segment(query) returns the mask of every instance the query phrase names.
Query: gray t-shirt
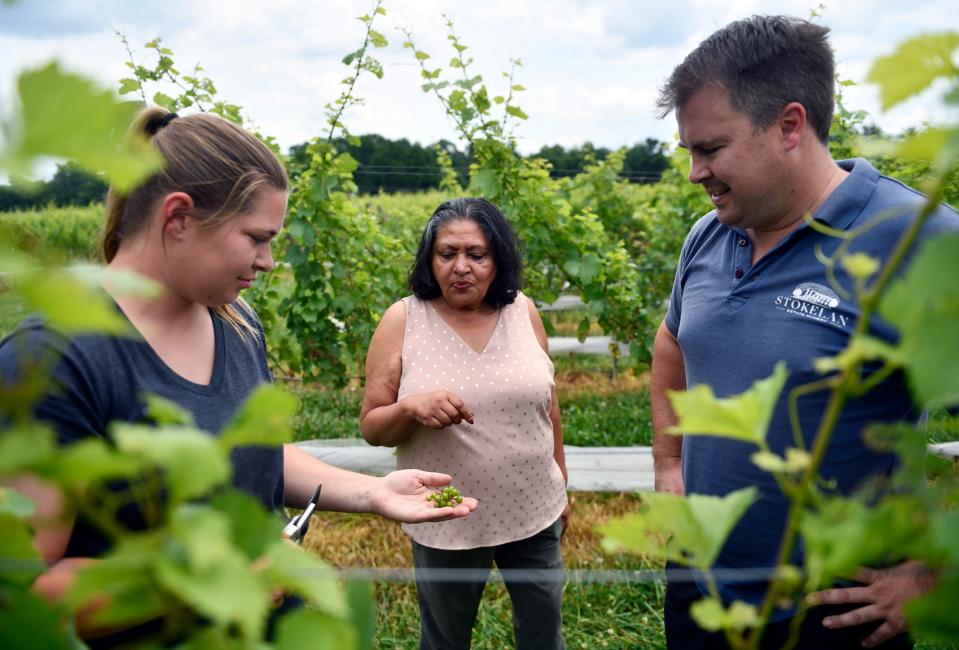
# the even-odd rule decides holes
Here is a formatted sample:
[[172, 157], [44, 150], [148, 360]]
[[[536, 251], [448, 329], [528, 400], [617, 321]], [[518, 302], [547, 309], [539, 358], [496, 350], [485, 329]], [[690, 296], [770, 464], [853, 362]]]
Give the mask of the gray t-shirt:
[[[258, 385], [270, 381], [262, 330], [256, 316], [237, 305], [258, 333], [242, 336], [211, 310], [215, 336], [215, 360], [210, 384], [200, 385], [186, 380], [168, 367], [145, 341], [139, 338], [124, 338], [102, 335], [82, 335], [70, 338], [50, 329], [39, 318], [29, 318], [0, 343], [0, 377], [5, 383], [17, 381], [25, 364], [49, 354], [59, 357], [54, 368], [51, 392], [34, 407], [35, 417], [54, 426], [61, 446], [91, 437], [106, 438], [110, 421], [146, 422], [143, 395], [154, 394], [174, 402], [191, 414], [199, 428], [216, 435], [229, 423], [238, 408]], [[254, 495], [267, 509], [278, 510], [283, 506], [283, 448], [279, 447], [237, 447], [231, 455], [234, 487]], [[90, 522], [78, 518], [66, 553], [67, 557], [98, 556], [108, 549], [108, 541]], [[119, 510], [119, 520], [125, 527], [136, 530], [146, 525], [137, 507], [124, 507]]]

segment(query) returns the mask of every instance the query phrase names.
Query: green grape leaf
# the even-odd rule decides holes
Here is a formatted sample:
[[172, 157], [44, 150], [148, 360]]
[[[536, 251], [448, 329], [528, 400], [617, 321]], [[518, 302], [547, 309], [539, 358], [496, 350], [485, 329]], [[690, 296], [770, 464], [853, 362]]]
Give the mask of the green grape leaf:
[[824, 374], [849, 368], [863, 361], [871, 361], [877, 359], [884, 359], [898, 366], [903, 365], [906, 361], [898, 348], [882, 340], [865, 335], [855, 335], [847, 347], [834, 357], [823, 357], [814, 359], [813, 365], [817, 372]]
[[756, 627], [760, 624], [757, 608], [753, 605], [738, 600], [733, 602], [727, 611], [718, 599], [708, 597], [697, 601], [690, 606], [689, 613], [699, 626], [706, 631], [715, 632], [728, 629], [737, 631]]
[[176, 103], [173, 98], [161, 92], [156, 92], [153, 97], [153, 103], [170, 111], [174, 111], [176, 107]]
[[563, 265], [563, 268], [566, 273], [573, 277], [579, 277], [582, 268], [580, 259], [577, 253], [572, 253], [570, 258], [565, 261]]
[[155, 423], [160, 426], [167, 425], [181, 425], [189, 427], [194, 426], [194, 421], [192, 415], [181, 407], [176, 403], [172, 401], [154, 394], [146, 394], [142, 397], [146, 405], [145, 415]]
[[31, 516], [35, 511], [36, 507], [33, 501], [29, 498], [11, 487], [0, 485], [0, 515], [12, 515], [21, 519]]
[[67, 602], [75, 608], [81, 607], [93, 600], [108, 596], [105, 606], [96, 610], [92, 617], [93, 622], [109, 626], [142, 622], [160, 616], [167, 610], [168, 604], [152, 578], [151, 567], [161, 552], [162, 539], [158, 535], [151, 534], [135, 538], [125, 538], [103, 560], [86, 565], [79, 570], [68, 592]]
[[266, 510], [259, 501], [247, 493], [231, 489], [218, 492], [211, 505], [228, 519], [233, 544], [252, 560], [260, 557], [273, 542], [280, 537], [283, 522], [273, 512]]
[[5, 428], [0, 436], [0, 475], [10, 475], [21, 469], [29, 468], [41, 463], [55, 455], [54, 434], [50, 428], [40, 425], [35, 425], [27, 429], [12, 427]]
[[910, 497], [895, 495], [885, 497], [877, 503], [868, 504], [857, 498], [832, 498], [821, 501], [818, 510], [804, 513], [800, 528], [805, 547], [805, 564], [810, 579], [818, 585], [827, 586], [839, 577], [851, 577], [861, 566], [883, 566], [907, 557], [924, 557], [935, 550], [932, 540], [925, 534], [930, 521], [920, 500]]
[[959, 33], [947, 33], [918, 36], [902, 42], [892, 54], [876, 59], [867, 76], [867, 80], [879, 85], [882, 108], [886, 110], [923, 90], [939, 77], [954, 77], [959, 73], [952, 61], [953, 53], [959, 45]]
[[231, 468], [227, 458], [215, 439], [209, 435], [193, 429], [155, 428], [139, 425], [115, 422], [111, 426], [111, 435], [121, 451], [147, 459], [155, 463], [164, 470], [172, 502], [178, 502], [206, 495], [214, 488], [227, 482], [231, 474]]
[[913, 394], [921, 403], [932, 406], [959, 403], [959, 339], [956, 335], [955, 325], [959, 320], [959, 284], [955, 280], [959, 275], [959, 234], [949, 234], [928, 241], [902, 277], [893, 283], [882, 299], [879, 309], [880, 315], [900, 330], [899, 356], [905, 367]]
[[588, 253], [582, 257], [580, 272], [579, 276], [583, 283], [588, 284], [597, 278], [601, 269], [601, 262], [598, 256], [594, 253]]
[[956, 604], [959, 600], [959, 576], [954, 571], [951, 575], [938, 577], [936, 588], [917, 599], [906, 603], [904, 608], [909, 624], [911, 634], [933, 643], [953, 644], [959, 636], [959, 619], [956, 615]]
[[364, 580], [349, 580], [346, 585], [347, 599], [351, 614], [350, 619], [357, 636], [357, 650], [373, 650], [373, 638], [376, 627], [376, 609], [371, 582]]
[[223, 431], [219, 439], [221, 446], [228, 448], [239, 445], [277, 445], [291, 440], [293, 427], [292, 420], [298, 408], [298, 401], [296, 397], [277, 386], [265, 384], [260, 386], [249, 396], [231, 422]]
[[580, 343], [584, 342], [588, 336], [591, 324], [590, 320], [588, 316], [584, 316], [579, 322], [577, 328], [577, 338]]
[[139, 92], [141, 88], [141, 84], [138, 80], [129, 78], [120, 79], [120, 85], [119, 94], [123, 95], [132, 93]]
[[108, 287], [110, 294], [117, 296], [130, 296], [148, 299], [160, 296], [164, 289], [160, 283], [131, 271], [123, 269], [109, 269], [103, 266], [91, 265], [83, 265], [69, 268], [69, 273], [89, 286], [95, 288], [101, 285]]
[[597, 528], [604, 536], [602, 544], [607, 551], [621, 549], [638, 554], [645, 554], [704, 569], [711, 566], [733, 528], [756, 499], [756, 487], [748, 487], [721, 497], [694, 494], [686, 497], [665, 493], [643, 493], [645, 503], [637, 513], [609, 522]]
[[384, 35], [374, 30], [370, 29], [369, 32], [369, 37], [371, 44], [376, 48], [380, 48], [388, 46], [388, 42]]
[[235, 638], [235, 632], [228, 628], [207, 626], [199, 628], [192, 628], [188, 638], [176, 646], [176, 650], [271, 650], [274, 646], [265, 644], [245, 643]]
[[231, 539], [230, 522], [229, 518], [221, 512], [203, 505], [185, 503], [179, 505], [174, 511], [170, 520], [170, 532], [178, 547], [177, 557], [182, 559], [192, 568], [198, 570], [206, 570], [221, 560], [221, 558], [235, 552]]
[[715, 598], [704, 598], [695, 602], [690, 606], [689, 613], [699, 627], [707, 631], [712, 632], [720, 631], [724, 628], [725, 610], [721, 602]]
[[52, 327], [67, 334], [90, 333], [96, 332], [120, 335], [134, 333], [128, 322], [114, 307], [109, 295], [66, 273], [53, 271], [37, 271], [26, 276], [18, 284], [18, 292], [33, 309], [41, 313]]
[[334, 648], [348, 650], [358, 648], [355, 630], [345, 622], [319, 612], [300, 609], [282, 617], [278, 624], [275, 645], [276, 650], [301, 650], [305, 648]]
[[0, 584], [0, 601], [4, 604], [0, 617], [0, 647], [21, 649], [34, 648], [48, 650], [73, 650], [77, 647], [69, 639], [61, 618], [62, 614], [29, 590], [28, 586], [12, 586]]
[[473, 176], [472, 181], [478, 192], [481, 196], [489, 198], [496, 198], [502, 191], [502, 185], [498, 177], [495, 169], [486, 168], [480, 170]]
[[165, 555], [157, 560], [155, 570], [158, 582], [178, 598], [187, 603], [198, 612], [220, 625], [236, 624], [248, 638], [260, 638], [269, 611], [271, 598], [267, 587], [242, 555], [234, 549], [222, 550], [214, 561], [201, 567], [185, 565], [176, 558]]
[[753, 453], [750, 458], [753, 463], [760, 468], [771, 473], [790, 474], [797, 474], [803, 472], [808, 466], [811, 459], [810, 455], [805, 451], [793, 448], [787, 448], [785, 458], [779, 456], [769, 451], [761, 451]]
[[126, 139], [127, 128], [139, 107], [135, 102], [117, 102], [112, 92], [99, 89], [86, 78], [60, 70], [56, 61], [42, 68], [23, 72], [17, 81], [22, 109], [21, 127], [13, 158], [27, 164], [41, 155], [68, 158], [87, 171], [105, 173], [115, 187], [125, 191], [132, 188], [160, 167], [162, 159], [144, 139]]
[[944, 129], [940, 128], [927, 128], [899, 143], [894, 152], [897, 156], [913, 160], [927, 160], [934, 161], [944, 155], [948, 159], [954, 158], [959, 142], [959, 128]]
[[78, 485], [91, 482], [133, 477], [140, 473], [145, 465], [144, 459], [116, 451], [104, 439], [91, 439], [82, 440], [58, 450], [57, 454], [44, 467], [44, 473], [67, 485]]
[[0, 537], [0, 583], [5, 582], [25, 586], [29, 586], [45, 569], [45, 565], [33, 543], [32, 534], [27, 524], [16, 515], [8, 512], [0, 512], [0, 529], [3, 533]]
[[263, 556], [264, 560], [263, 575], [277, 585], [304, 598], [314, 607], [332, 616], [342, 619], [349, 617], [349, 610], [345, 593], [335, 572], [322, 561], [281, 539], [276, 539]]
[[940, 550], [942, 554], [946, 556], [953, 566], [959, 567], [959, 511], [954, 510], [934, 512], [930, 528], [932, 537], [934, 542]]
[[528, 115], [523, 111], [519, 107], [511, 105], [507, 105], [505, 108], [506, 113], [510, 115], [519, 119], [526, 120], [528, 119]]
[[766, 432], [778, 398], [788, 375], [784, 362], [778, 362], [771, 377], [757, 381], [745, 392], [737, 396], [721, 399], [715, 397], [711, 387], [701, 384], [688, 391], [669, 391], [669, 398], [679, 422], [668, 429], [667, 433], [678, 435], [711, 435], [736, 439], [759, 444], [765, 440]]
[[841, 258], [841, 263], [843, 267], [850, 276], [856, 279], [865, 280], [872, 276], [879, 270], [880, 264], [879, 260], [861, 252], [846, 255]]

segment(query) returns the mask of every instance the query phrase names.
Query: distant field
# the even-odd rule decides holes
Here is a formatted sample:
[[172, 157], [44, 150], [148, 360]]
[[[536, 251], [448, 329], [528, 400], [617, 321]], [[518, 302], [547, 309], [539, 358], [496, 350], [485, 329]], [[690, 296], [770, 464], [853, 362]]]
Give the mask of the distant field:
[[[92, 260], [98, 257], [97, 241], [105, 218], [104, 205], [96, 204], [88, 207], [47, 208], [33, 211], [0, 212], [0, 227], [8, 227], [13, 233], [18, 244], [30, 251], [53, 260]], [[423, 193], [388, 194], [357, 196], [352, 201], [361, 210], [371, 212], [388, 230], [405, 232], [417, 236], [435, 208], [449, 197], [437, 190]], [[282, 251], [276, 250], [279, 257]]]

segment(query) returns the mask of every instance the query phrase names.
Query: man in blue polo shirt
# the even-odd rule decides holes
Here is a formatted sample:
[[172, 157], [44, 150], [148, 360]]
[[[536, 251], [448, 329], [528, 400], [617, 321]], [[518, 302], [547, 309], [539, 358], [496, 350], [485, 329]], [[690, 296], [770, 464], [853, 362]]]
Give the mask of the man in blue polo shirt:
[[[742, 442], [706, 436], [675, 437], [659, 433], [676, 423], [665, 392], [707, 383], [721, 397], [737, 394], [771, 373], [776, 362], [784, 359], [790, 374], [768, 430], [768, 444], [775, 453], [793, 445], [786, 398], [792, 388], [822, 377], [813, 368], [813, 359], [832, 356], [844, 349], [860, 315], [858, 305], [832, 289], [815, 249], [831, 254], [841, 241], [812, 229], [804, 220], [805, 214], [836, 230], [851, 231], [871, 222], [877, 225], [854, 239], [851, 249], [884, 261], [925, 197], [878, 172], [865, 160], [832, 161], [827, 144], [833, 109], [834, 63], [825, 27], [789, 17], [755, 17], [728, 25], [705, 40], [671, 73], [658, 102], [664, 114], [675, 110], [681, 145], [690, 151], [690, 182], [701, 184], [716, 208], [693, 225], [681, 253], [668, 312], [654, 342], [652, 389], [656, 488], [663, 491], [723, 495], [748, 485], [757, 485], [761, 495], [732, 533], [715, 566], [719, 569], [755, 569], [775, 566], [788, 505], [772, 475], [757, 468], [749, 459], [756, 447]], [[813, 609], [802, 629], [800, 648], [910, 647], [900, 605], [929, 587], [929, 579], [909, 564], [886, 572], [876, 572], [865, 588], [831, 591], [823, 598], [830, 605]], [[849, 493], [870, 476], [892, 472], [895, 458], [868, 449], [860, 435], [867, 423], [917, 417], [902, 375], [897, 375], [845, 407], [820, 472]], [[704, 596], [696, 581], [670, 580], [666, 601], [666, 631], [669, 648], [723, 648], [722, 636], [701, 631], [687, 614], [690, 605]], [[799, 400], [799, 421], [807, 437], [816, 431], [828, 394], [818, 391]], [[723, 598], [760, 603], [766, 583], [725, 580], [719, 584]], [[943, 206], [932, 217], [922, 237], [959, 229], [959, 214]], [[779, 647], [788, 635], [789, 612], [778, 611], [764, 636], [764, 647]], [[874, 319], [870, 334], [890, 342], [897, 336], [891, 326]], [[853, 281], [837, 268], [839, 284], [850, 289]]]

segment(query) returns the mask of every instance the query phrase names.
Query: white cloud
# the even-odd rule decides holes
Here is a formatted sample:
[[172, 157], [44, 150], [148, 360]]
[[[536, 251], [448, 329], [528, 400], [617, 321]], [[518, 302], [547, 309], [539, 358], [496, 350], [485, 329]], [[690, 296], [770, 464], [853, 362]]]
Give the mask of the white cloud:
[[[386, 71], [384, 80], [363, 79], [357, 90], [367, 101], [347, 114], [347, 123], [354, 133], [376, 132], [392, 138], [404, 137], [423, 143], [455, 138], [454, 130], [435, 99], [421, 92], [419, 71], [397, 27], [413, 28], [418, 47], [434, 55], [428, 63], [445, 67], [451, 55], [442, 13], [450, 16], [494, 95], [506, 89], [500, 73], [508, 68], [511, 56], [524, 60], [517, 79], [529, 89], [518, 100], [531, 119], [516, 130], [522, 151], [533, 151], [545, 144], [575, 145], [587, 140], [597, 145], [613, 147], [654, 137], [670, 141], [676, 128], [671, 118], [656, 121], [653, 107], [658, 86], [694, 45], [728, 21], [757, 13], [786, 13], [807, 17], [816, 0], [675, 0], [669, 3], [622, 0], [489, 0], [483, 3], [445, 2], [441, 0], [386, 0], [387, 17], [378, 19], [377, 27], [390, 41], [390, 47], [376, 52]], [[137, 45], [161, 35], [183, 70], [200, 61], [224, 98], [242, 105], [262, 129], [288, 147], [323, 132], [323, 106], [341, 91], [340, 81], [348, 72], [339, 59], [359, 46], [363, 27], [354, 17], [370, 10], [372, 3], [236, 0], [230, 4], [197, 0], [170, 0], [162, 6], [106, 0], [55, 0], [43, 3], [17, 2], [12, 9], [0, 7], [0, 112], [9, 104], [17, 71], [56, 57], [71, 69], [80, 70], [111, 86], [126, 73], [123, 48], [110, 29], [119, 28]], [[848, 0], [830, 5], [820, 20], [833, 28], [832, 38], [843, 77], [862, 82], [872, 58], [887, 52], [904, 37], [923, 31], [940, 31], [954, 21], [953, 0], [931, 0], [918, 6], [896, 6], [877, 0]], [[934, 97], [919, 98], [887, 116], [879, 115], [876, 89], [860, 85], [847, 90], [849, 107], [867, 109], [882, 128], [893, 131], [942, 114]]]

